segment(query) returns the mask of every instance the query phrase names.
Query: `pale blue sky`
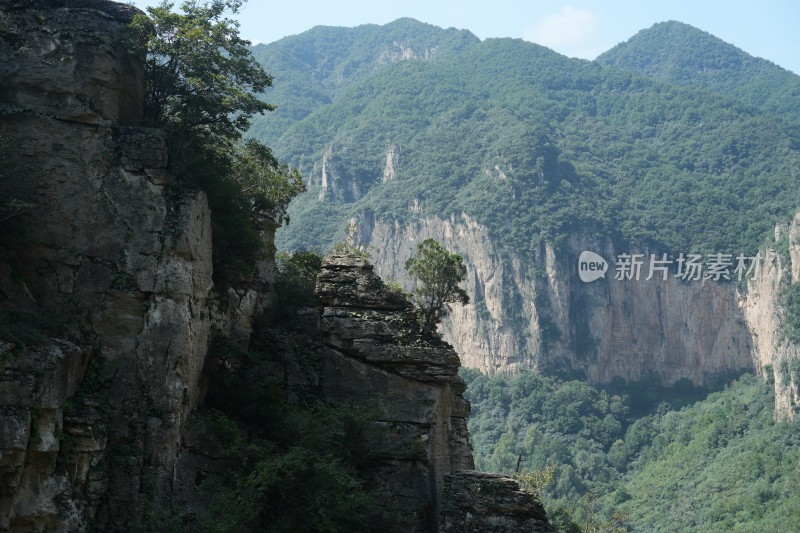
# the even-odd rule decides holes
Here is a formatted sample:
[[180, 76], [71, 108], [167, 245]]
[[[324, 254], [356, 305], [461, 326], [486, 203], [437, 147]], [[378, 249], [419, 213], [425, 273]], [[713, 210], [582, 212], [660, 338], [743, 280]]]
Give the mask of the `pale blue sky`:
[[[401, 17], [410, 17], [438, 26], [468, 29], [482, 39], [489, 37], [508, 37], [523, 38], [549, 47], [565, 55], [590, 59], [657, 22], [677, 20], [707, 31], [757, 57], [762, 57], [800, 75], [800, 0], [666, 0], [656, 1], [634, 0], [592, 0], [580, 1], [542, 0], [538, 1], [490, 0], [475, 1], [437, 0], [337, 0], [287, 0], [282, 1], [250, 0], [238, 16], [242, 35], [254, 42], [268, 43], [289, 35], [300, 33], [317, 25], [344, 26], [350, 27], [368, 23], [383, 24]], [[156, 4], [160, 0], [133, 0], [133, 4], [141, 8]]]

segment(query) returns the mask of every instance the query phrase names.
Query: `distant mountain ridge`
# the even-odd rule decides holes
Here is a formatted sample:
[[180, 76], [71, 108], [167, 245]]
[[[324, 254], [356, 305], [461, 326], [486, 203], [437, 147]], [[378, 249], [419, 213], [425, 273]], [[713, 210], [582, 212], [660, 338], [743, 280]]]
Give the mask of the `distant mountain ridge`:
[[678, 85], [701, 88], [720, 94], [731, 96], [770, 112], [800, 123], [800, 76], [784, 69], [767, 60], [750, 55], [738, 48], [704, 31], [680, 22], [669, 21], [656, 24], [639, 32], [629, 39], [597, 57], [596, 61], [601, 64], [616, 66], [666, 82]]
[[[298, 35], [286, 37], [268, 45], [260, 44], [252, 48], [253, 56], [275, 77], [273, 89], [266, 95], [267, 99], [278, 106], [278, 110], [265, 117], [256, 117], [250, 134], [263, 139], [269, 143], [278, 137], [288, 125], [300, 120], [319, 107], [329, 103], [348, 86], [390, 64], [407, 59], [437, 60], [459, 52], [481, 41], [467, 30], [443, 29], [408, 18], [401, 18], [382, 26], [371, 24], [350, 28], [317, 26]], [[302, 85], [302, 92], [296, 89]]]
[[[797, 201], [791, 185], [799, 136], [768, 115], [717, 92], [691, 87], [685, 89], [594, 62], [566, 58], [546, 48], [515, 39], [488, 39], [482, 42], [467, 31], [442, 30], [407, 18], [386, 25], [351, 28], [320, 28], [255, 49], [258, 57], [275, 77], [275, 88], [268, 96], [280, 109], [256, 122], [251, 132], [306, 175], [310, 191], [292, 206], [294, 223], [280, 233], [279, 242], [286, 247], [328, 246], [340, 236], [347, 217], [366, 209], [405, 219], [411, 204], [430, 214], [471, 213], [490, 228], [497, 228], [514, 249], [531, 249], [537, 238], [553, 238], [580, 228], [675, 250], [682, 248], [755, 249], [778, 220], [791, 218]], [[500, 221], [506, 216], [524, 222], [524, 229]], [[504, 189], [490, 174], [509, 177]], [[407, 179], [388, 184], [383, 175]], [[675, 23], [693, 35], [706, 33]], [[496, 191], [487, 196], [480, 189]]]

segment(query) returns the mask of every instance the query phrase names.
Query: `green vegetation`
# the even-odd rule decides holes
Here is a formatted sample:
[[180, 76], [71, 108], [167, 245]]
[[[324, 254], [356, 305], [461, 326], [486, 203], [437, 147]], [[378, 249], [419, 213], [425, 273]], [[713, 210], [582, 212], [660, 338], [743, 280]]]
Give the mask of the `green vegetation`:
[[466, 267], [461, 256], [450, 252], [433, 239], [428, 238], [417, 245], [417, 254], [406, 261], [405, 266], [410, 278], [419, 282], [419, 286], [413, 291], [413, 298], [421, 313], [420, 320], [425, 331], [434, 331], [443, 318], [448, 314], [450, 303], [459, 303], [463, 305], [469, 303], [469, 295], [458, 285], [466, 279]]
[[204, 511], [186, 530], [210, 532], [287, 531], [296, 532], [378, 530], [388, 511], [381, 504], [383, 493], [366, 482], [364, 473], [374, 471], [377, 451], [366, 448], [369, 439], [363, 438], [376, 414], [370, 410], [326, 403], [322, 398], [320, 387], [324, 347], [320, 338], [303, 326], [301, 321], [289, 319], [296, 310], [313, 299], [314, 281], [321, 265], [321, 257], [313, 252], [296, 252], [292, 254], [278, 254], [277, 291], [281, 310], [279, 322], [262, 321], [256, 327], [247, 350], [221, 340], [212, 347], [208, 358], [217, 365], [210, 377], [209, 391], [203, 408], [193, 420], [190, 433], [201, 434], [218, 461], [199, 482]]
[[314, 251], [298, 251], [289, 253], [283, 252], [276, 255], [276, 277], [275, 288], [277, 295], [277, 301], [274, 307], [278, 318], [292, 318], [299, 308], [307, 306], [317, 306], [317, 301], [314, 295], [317, 276], [322, 268], [322, 256]]
[[243, 0], [184, 1], [180, 13], [173, 12], [174, 3], [164, 0], [158, 5], [147, 9], [149, 16], [137, 15], [130, 25], [130, 42], [148, 52], [145, 67], [145, 124], [163, 129], [167, 133], [171, 171], [180, 178], [203, 189], [207, 195], [212, 214], [215, 282], [222, 287], [249, 281], [257, 259], [265, 252], [260, 234], [269, 226], [284, 222], [288, 201], [304, 188], [299, 172], [279, 163], [268, 147], [256, 141], [240, 142], [254, 115], [261, 114], [274, 108], [258, 98], [258, 94], [271, 85], [271, 78], [252, 57], [248, 48], [249, 42], [240, 38], [237, 22], [225, 16], [239, 11]]
[[781, 118], [800, 123], [800, 111], [794, 103], [800, 96], [800, 77], [766, 60], [752, 56], [708, 33], [683, 23], [672, 21], [655, 24], [650, 28], [641, 31], [627, 41], [598, 56], [597, 63], [616, 66], [673, 84], [700, 88], [724, 95], [732, 96], [746, 103], [756, 106]]
[[[469, 369], [461, 373], [468, 384], [466, 395], [473, 407], [469, 425], [478, 469], [512, 474], [517, 470], [537, 474], [554, 469], [553, 481], [540, 489], [549, 515], [566, 530], [585, 531], [621, 523], [631, 531], [763, 531], [796, 530], [800, 525], [800, 498], [794, 489], [800, 461], [800, 434], [796, 423], [774, 423], [772, 416], [774, 397], [770, 385], [747, 373], [724, 389], [684, 406], [676, 401], [686, 394], [663, 395], [670, 390], [653, 390], [653, 386], [629, 387], [608, 391], [575, 381], [566, 381], [525, 373], [510, 377], [487, 377]], [[649, 399], [636, 392], [650, 388]], [[658, 402], [659, 397], [667, 397], [672, 403]]]
[[271, 403], [272, 411], [267, 423], [261, 423], [261, 428], [269, 434], [254, 436], [243, 429], [240, 423], [215, 410], [203, 413], [197, 423], [204, 425], [204, 430], [226, 442], [225, 460], [232, 465], [243, 465], [226, 471], [223, 475], [211, 475], [202, 482], [201, 491], [209, 497], [209, 519], [201, 523], [201, 530], [213, 532], [266, 531], [322, 531], [365, 530], [378, 520], [375, 495], [366, 490], [356, 467], [361, 463], [358, 436], [366, 421], [359, 413], [322, 405], [299, 407]]
[[[285, 249], [326, 248], [342, 236], [336, 232], [356, 212], [371, 212], [381, 219], [403, 223], [429, 214], [447, 218], [465, 213], [487, 227], [499, 251], [533, 258], [543, 238], [562, 244], [570, 234], [585, 233], [616, 239], [619, 247], [636, 246], [669, 252], [754, 253], [777, 222], [791, 217], [800, 199], [800, 133], [785, 122], [729, 95], [671, 85], [616, 68], [567, 58], [531, 43], [508, 39], [466, 40], [430, 61], [379, 62], [374, 59], [391, 41], [370, 49], [360, 39], [376, 28], [323, 28], [257, 48], [275, 74], [287, 84], [280, 90], [305, 99], [308, 107], [300, 116], [284, 116], [281, 130], [254, 129], [249, 133], [270, 143], [281, 158], [292, 162], [316, 185], [290, 205], [293, 224], [279, 232], [278, 245]], [[431, 40], [430, 27], [403, 20], [410, 47], [419, 39]], [[393, 181], [382, 181], [388, 149], [399, 155]], [[320, 202], [321, 161], [327, 152], [328, 199]], [[361, 68], [352, 72], [344, 67], [352, 57], [362, 57]], [[441, 29], [437, 38], [447, 42], [455, 35]], [[295, 73], [287, 70], [301, 63], [305, 66]], [[320, 82], [311, 74], [327, 72]], [[325, 33], [324, 49], [318, 37]]]
[[341, 95], [354, 83], [376, 73], [386, 65], [397, 61], [402, 48], [410, 49], [418, 57], [428, 57], [432, 60], [437, 61], [450, 57], [477, 43], [479, 39], [466, 30], [449, 29], [445, 30], [404, 17], [383, 26], [363, 25], [356, 28], [339, 28], [318, 26], [300, 35], [288, 37], [269, 45], [260, 44], [251, 48], [255, 59], [272, 72], [278, 72], [276, 85], [269, 92], [270, 101], [275, 102], [277, 109], [268, 119], [255, 116], [250, 134], [271, 144], [296, 122], [309, 116], [322, 106], [329, 104]]

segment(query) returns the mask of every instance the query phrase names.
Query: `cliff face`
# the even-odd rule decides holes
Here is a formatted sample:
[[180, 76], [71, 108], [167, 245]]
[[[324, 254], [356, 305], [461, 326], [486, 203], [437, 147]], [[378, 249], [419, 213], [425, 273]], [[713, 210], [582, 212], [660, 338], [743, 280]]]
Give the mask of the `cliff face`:
[[[783, 290], [800, 279], [800, 213], [798, 213], [789, 225], [778, 225], [775, 232], [776, 246], [766, 251], [764, 267], [760, 277], [749, 284], [744, 306], [747, 322], [753, 337], [753, 356], [755, 365], [759, 374], [774, 381], [776, 402], [776, 418], [795, 419], [800, 411], [800, 347], [790, 342], [783, 334], [785, 315], [780, 299]], [[776, 251], [778, 242], [788, 240], [788, 254]]]
[[657, 277], [651, 280], [614, 280], [613, 266], [606, 278], [589, 285], [578, 279], [576, 266], [579, 254], [586, 249], [611, 259], [617, 252], [610, 243], [573, 238], [561, 252], [544, 243], [532, 259], [497, 252], [486, 229], [467, 216], [446, 220], [431, 217], [405, 226], [392, 225], [371, 217], [360, 218], [360, 241], [374, 250], [378, 271], [385, 277], [407, 282], [403, 265], [422, 240], [431, 236], [464, 256], [468, 269], [467, 288], [472, 300], [469, 306], [454, 306], [452, 314], [443, 324], [443, 333], [461, 355], [464, 365], [490, 373], [531, 368], [545, 372], [564, 371], [585, 375], [593, 383], [608, 383], [615, 377], [634, 381], [653, 375], [668, 385], [685, 377], [697, 384], [709, 384], [722, 375], [752, 366], [751, 337], [733, 286], [714, 283], [683, 283], [672, 278], [664, 281]]
[[[3, 141], [10, 143], [15, 169], [0, 185], [4, 199], [23, 193], [34, 206], [30, 212], [3, 222], [0, 261], [0, 295], [5, 302], [34, 313], [53, 312], [70, 326], [63, 336], [29, 350], [4, 342], [0, 391], [3, 494], [0, 510], [0, 529], [31, 525], [80, 530], [93, 515], [112, 530], [140, 512], [145, 497], [166, 502], [184, 425], [202, 395], [199, 379], [212, 331], [241, 330], [254, 306], [238, 306], [241, 301], [255, 301], [254, 295], [231, 293], [231, 305], [219, 305], [211, 300], [212, 281], [210, 212], [203, 192], [180, 187], [166, 172], [166, 146], [161, 132], [135, 127], [142, 110], [143, 57], [130, 56], [122, 34], [135, 9], [109, 1], [68, 2], [13, 2], [0, 11], [0, 50]], [[157, 480], [145, 489], [143, 480]]]
[[615, 377], [631, 381], [654, 376], [667, 385], [684, 378], [705, 386], [742, 369], [752, 369], [775, 381], [776, 418], [794, 418], [800, 407], [799, 349], [782, 335], [784, 313], [779, 299], [783, 290], [800, 278], [800, 212], [790, 224], [776, 228], [775, 241], [788, 242], [788, 253], [779, 254], [774, 246], [763, 253], [759, 275], [748, 283], [746, 294], [741, 294], [733, 283], [682, 282], [675, 279], [627, 280], [614, 280], [613, 264], [605, 279], [586, 284], [577, 277], [577, 259], [583, 250], [593, 251], [610, 260], [619, 253], [612, 244], [574, 237], [559, 251], [544, 243], [535, 257], [527, 259], [497, 252], [487, 230], [466, 215], [445, 220], [431, 217], [405, 225], [388, 223], [373, 216], [358, 217], [359, 242], [371, 249], [378, 272], [387, 279], [396, 279], [410, 288], [403, 265], [423, 239], [431, 237], [464, 256], [468, 271], [466, 286], [472, 300], [468, 306], [455, 306], [442, 326], [443, 336], [455, 346], [465, 365], [488, 373], [516, 371], [525, 367], [546, 372], [566, 371], [583, 375], [594, 383], [610, 383]]

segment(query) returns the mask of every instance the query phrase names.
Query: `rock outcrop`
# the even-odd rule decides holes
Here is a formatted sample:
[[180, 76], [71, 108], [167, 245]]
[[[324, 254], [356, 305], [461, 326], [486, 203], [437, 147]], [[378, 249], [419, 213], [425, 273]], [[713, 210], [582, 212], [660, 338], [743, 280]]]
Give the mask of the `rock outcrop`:
[[410, 304], [402, 295], [389, 291], [366, 260], [352, 255], [334, 255], [326, 258], [318, 278], [317, 293], [323, 306], [320, 328], [329, 351], [325, 356], [322, 383], [324, 396], [330, 401], [372, 407], [379, 413], [370, 434], [374, 440], [367, 447], [383, 457], [373, 474], [374, 480], [391, 494], [393, 504], [403, 511], [394, 527], [397, 531], [435, 531], [444, 477], [447, 472], [474, 468], [473, 459], [467, 439], [466, 419], [469, 413], [469, 404], [462, 397], [465, 385], [458, 375], [459, 359], [452, 347], [435, 335], [423, 334]]
[[328, 401], [373, 407], [378, 413], [372, 424], [368, 449], [378, 457], [378, 465], [371, 474], [374, 482], [388, 493], [397, 518], [395, 524], [386, 524], [386, 531], [551, 531], [542, 506], [530, 494], [520, 491], [516, 481], [508, 478], [475, 472], [466, 423], [470, 405], [462, 396], [465, 386], [458, 375], [459, 359], [453, 348], [437, 335], [423, 332], [411, 305], [402, 294], [390, 290], [374, 272], [371, 264], [357, 255], [332, 255], [325, 259], [317, 284], [317, 293], [322, 305], [320, 329], [328, 349], [324, 357], [321, 381], [324, 394]]
[[[789, 341], [784, 334], [785, 312], [780, 297], [789, 286], [800, 281], [800, 212], [789, 225], [777, 225], [775, 233], [775, 244], [766, 250], [764, 265], [760, 276], [748, 284], [746, 296], [741, 299], [748, 325], [753, 337], [753, 356], [758, 374], [774, 381], [775, 393], [775, 418], [794, 420], [800, 413], [800, 346]], [[781, 242], [788, 245], [788, 253], [778, 251]]]
[[550, 526], [543, 507], [530, 493], [520, 490], [517, 481], [503, 476], [471, 471], [462, 471], [445, 475], [444, 486], [443, 507], [439, 531], [443, 533], [480, 533], [493, 532], [516, 533], [555, 533], [555, 529]]

